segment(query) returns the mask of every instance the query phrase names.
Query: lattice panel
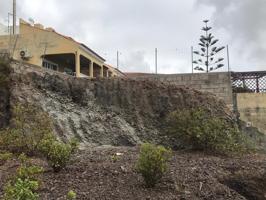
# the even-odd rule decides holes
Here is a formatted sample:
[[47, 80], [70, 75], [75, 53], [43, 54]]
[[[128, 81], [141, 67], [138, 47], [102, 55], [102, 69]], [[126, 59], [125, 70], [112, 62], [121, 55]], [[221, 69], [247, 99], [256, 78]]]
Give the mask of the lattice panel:
[[244, 93], [248, 92], [253, 93], [262, 93], [266, 92], [266, 71], [263, 71], [259, 72], [233, 72], [232, 75], [232, 83], [233, 91], [236, 93]]

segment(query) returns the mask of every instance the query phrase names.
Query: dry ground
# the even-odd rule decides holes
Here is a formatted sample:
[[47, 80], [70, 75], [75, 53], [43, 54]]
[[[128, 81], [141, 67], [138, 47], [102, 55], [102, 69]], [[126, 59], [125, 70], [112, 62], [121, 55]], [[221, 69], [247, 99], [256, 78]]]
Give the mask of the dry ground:
[[[102, 147], [89, 150], [79, 151], [73, 158], [70, 165], [60, 173], [54, 174], [44, 161], [34, 158], [34, 162], [45, 167], [45, 172], [42, 177], [42, 183], [40, 191], [41, 199], [47, 200], [64, 199], [68, 191], [72, 189], [77, 193], [77, 199], [100, 200], [112, 200], [155, 199], [172, 200], [177, 199], [188, 200], [201, 199], [208, 200], [225, 199], [238, 200], [242, 199], [255, 200], [259, 200], [266, 199], [266, 177], [262, 178], [266, 167], [266, 155], [257, 154], [255, 155], [247, 155], [240, 157], [227, 157], [206, 155], [202, 153], [188, 152], [175, 152], [168, 172], [161, 182], [153, 189], [148, 189], [144, 187], [142, 177], [135, 172], [134, 167], [137, 158], [139, 147], [130, 148], [126, 147], [113, 148], [115, 147]], [[9, 176], [13, 174], [18, 165], [17, 160], [10, 160], [0, 167], [0, 195], [1, 195], [4, 184]], [[122, 154], [115, 159], [114, 156], [117, 153]]]

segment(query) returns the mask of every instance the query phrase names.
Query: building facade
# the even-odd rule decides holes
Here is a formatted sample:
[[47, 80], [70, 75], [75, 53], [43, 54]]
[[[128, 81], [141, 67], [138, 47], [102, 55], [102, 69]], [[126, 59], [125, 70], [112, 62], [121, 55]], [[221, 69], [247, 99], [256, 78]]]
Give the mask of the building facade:
[[115, 69], [104, 63], [105, 59], [84, 44], [76, 41], [70, 37], [58, 33], [52, 28], [44, 28], [44, 26], [40, 24], [31, 24], [21, 19], [20, 20], [19, 29], [18, 34], [12, 35], [4, 35], [0, 36], [0, 53], [9, 53], [13, 59], [34, 65], [43, 67], [78, 77], [87, 77], [91, 78], [100, 77], [109, 77], [120, 76]]

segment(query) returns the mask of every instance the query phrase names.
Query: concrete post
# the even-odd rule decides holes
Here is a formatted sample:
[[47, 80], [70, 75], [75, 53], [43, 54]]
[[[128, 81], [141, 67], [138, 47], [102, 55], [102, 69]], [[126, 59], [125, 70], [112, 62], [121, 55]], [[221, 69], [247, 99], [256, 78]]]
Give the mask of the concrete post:
[[100, 76], [103, 78], [104, 76], [104, 72], [103, 74], [104, 68], [105, 67], [101, 66]]
[[91, 60], [89, 68], [89, 74], [90, 78], [91, 78], [95, 77], [93, 75], [94, 72], [93, 71], [93, 62]]
[[76, 77], [80, 77], [80, 56], [79, 52], [76, 52], [75, 59], [75, 65]]

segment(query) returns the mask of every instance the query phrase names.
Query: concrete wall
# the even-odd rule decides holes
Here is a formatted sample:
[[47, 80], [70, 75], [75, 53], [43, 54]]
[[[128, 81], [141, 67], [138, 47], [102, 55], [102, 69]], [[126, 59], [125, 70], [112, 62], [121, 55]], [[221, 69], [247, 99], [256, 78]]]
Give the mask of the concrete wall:
[[157, 80], [161, 81], [168, 84], [172, 84], [174, 85], [190, 87], [202, 91], [206, 92], [210, 92], [214, 94], [219, 98], [224, 100], [225, 101], [227, 105], [232, 106], [233, 102], [232, 98], [232, 94], [231, 77], [230, 73], [226, 72], [220, 72], [218, 73], [210, 73], [182, 74], [176, 74], [166, 75], [162, 74], [158, 75], [146, 75], [135, 77], [133, 78], [140, 80], [140, 79]]
[[266, 134], [266, 93], [241, 93], [237, 94], [237, 107], [240, 114], [240, 119], [248, 123], [246, 124], [258, 128], [260, 132], [262, 132]]

